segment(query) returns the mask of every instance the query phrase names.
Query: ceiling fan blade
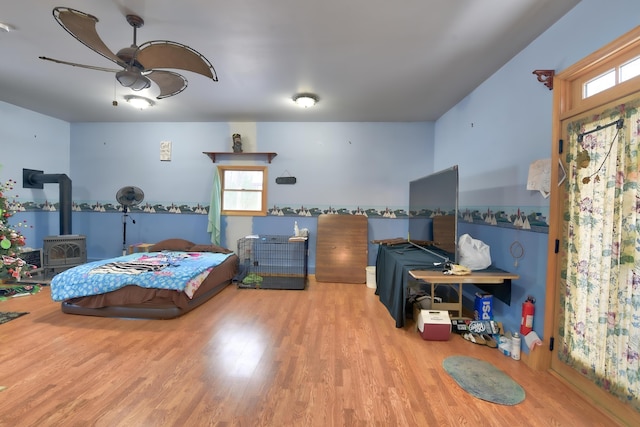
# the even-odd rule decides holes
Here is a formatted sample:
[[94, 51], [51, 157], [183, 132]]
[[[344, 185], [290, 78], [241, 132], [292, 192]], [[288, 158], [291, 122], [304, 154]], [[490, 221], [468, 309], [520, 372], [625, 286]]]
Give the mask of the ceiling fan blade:
[[121, 70], [115, 69], [110, 68], [93, 66], [89, 65], [75, 63], [51, 58], [43, 56], [40, 56], [39, 59], [50, 61], [55, 63], [67, 65], [94, 70], [109, 72], [117, 72]]
[[170, 41], [151, 41], [141, 44], [135, 58], [144, 66], [146, 70], [162, 68], [180, 69], [197, 73], [216, 81], [218, 80], [215, 70], [212, 65], [205, 57], [195, 50], [188, 46], [178, 43]]
[[126, 66], [104, 43], [99, 36], [95, 27], [98, 20], [96, 17], [77, 10], [65, 7], [57, 7], [53, 9], [53, 14], [57, 22], [71, 35], [86, 46], [108, 59], [122, 66]]
[[188, 83], [186, 79], [181, 75], [173, 72], [161, 70], [154, 70], [145, 75], [145, 76], [156, 83], [159, 87], [161, 91], [160, 95], [157, 96], [157, 100], [175, 95], [183, 91], [187, 87]]

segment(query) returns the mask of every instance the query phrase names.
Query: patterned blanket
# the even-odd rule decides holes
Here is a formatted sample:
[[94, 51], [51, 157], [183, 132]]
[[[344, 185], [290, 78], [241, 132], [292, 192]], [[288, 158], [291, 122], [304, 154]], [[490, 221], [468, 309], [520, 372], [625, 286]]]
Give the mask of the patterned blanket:
[[207, 275], [210, 270], [228, 258], [231, 254], [203, 252], [153, 252], [151, 253], [138, 253], [105, 260], [96, 261], [80, 265], [58, 274], [51, 280], [51, 293], [53, 301], [62, 301], [74, 298], [106, 293], [116, 290], [128, 285], [135, 285], [146, 288], [172, 289], [179, 291], [186, 291], [190, 298]]

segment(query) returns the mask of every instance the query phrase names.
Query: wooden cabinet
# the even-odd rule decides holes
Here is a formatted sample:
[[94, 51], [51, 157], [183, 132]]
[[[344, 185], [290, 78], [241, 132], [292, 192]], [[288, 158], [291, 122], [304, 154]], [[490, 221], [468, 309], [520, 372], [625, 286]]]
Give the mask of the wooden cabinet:
[[366, 268], [368, 260], [368, 224], [367, 217], [360, 215], [337, 215], [323, 214], [318, 217], [316, 252], [316, 281], [324, 282], [366, 283]]

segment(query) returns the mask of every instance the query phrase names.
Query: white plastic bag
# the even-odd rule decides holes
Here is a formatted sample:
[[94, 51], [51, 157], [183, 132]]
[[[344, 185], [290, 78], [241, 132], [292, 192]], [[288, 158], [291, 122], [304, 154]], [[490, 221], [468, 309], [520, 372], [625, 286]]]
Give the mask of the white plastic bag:
[[491, 265], [490, 245], [489, 246], [480, 240], [474, 239], [468, 234], [464, 234], [460, 236], [458, 245], [459, 255], [459, 263], [464, 266], [472, 270], [480, 270], [485, 269]]

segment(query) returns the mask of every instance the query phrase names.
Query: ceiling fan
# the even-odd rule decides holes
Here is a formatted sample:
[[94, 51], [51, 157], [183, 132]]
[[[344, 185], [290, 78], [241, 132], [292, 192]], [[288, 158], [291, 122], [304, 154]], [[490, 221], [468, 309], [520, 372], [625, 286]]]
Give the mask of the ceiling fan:
[[121, 69], [116, 69], [80, 64], [41, 56], [38, 58], [57, 63], [101, 71], [115, 72], [117, 81], [123, 86], [138, 91], [150, 87], [151, 81], [155, 82], [160, 89], [160, 93], [156, 98], [161, 99], [175, 95], [181, 92], [186, 88], [188, 83], [185, 77], [177, 73], [162, 69], [179, 69], [197, 73], [218, 82], [215, 70], [209, 61], [193, 48], [177, 42], [163, 40], [149, 41], [137, 46], [137, 29], [144, 25], [144, 20], [136, 15], [127, 15], [126, 20], [133, 28], [133, 42], [131, 46], [123, 48], [114, 54], [101, 39], [96, 30], [96, 25], [98, 18], [86, 13], [66, 7], [55, 7], [52, 12], [56, 20], [66, 31], [83, 44], [121, 67]]

